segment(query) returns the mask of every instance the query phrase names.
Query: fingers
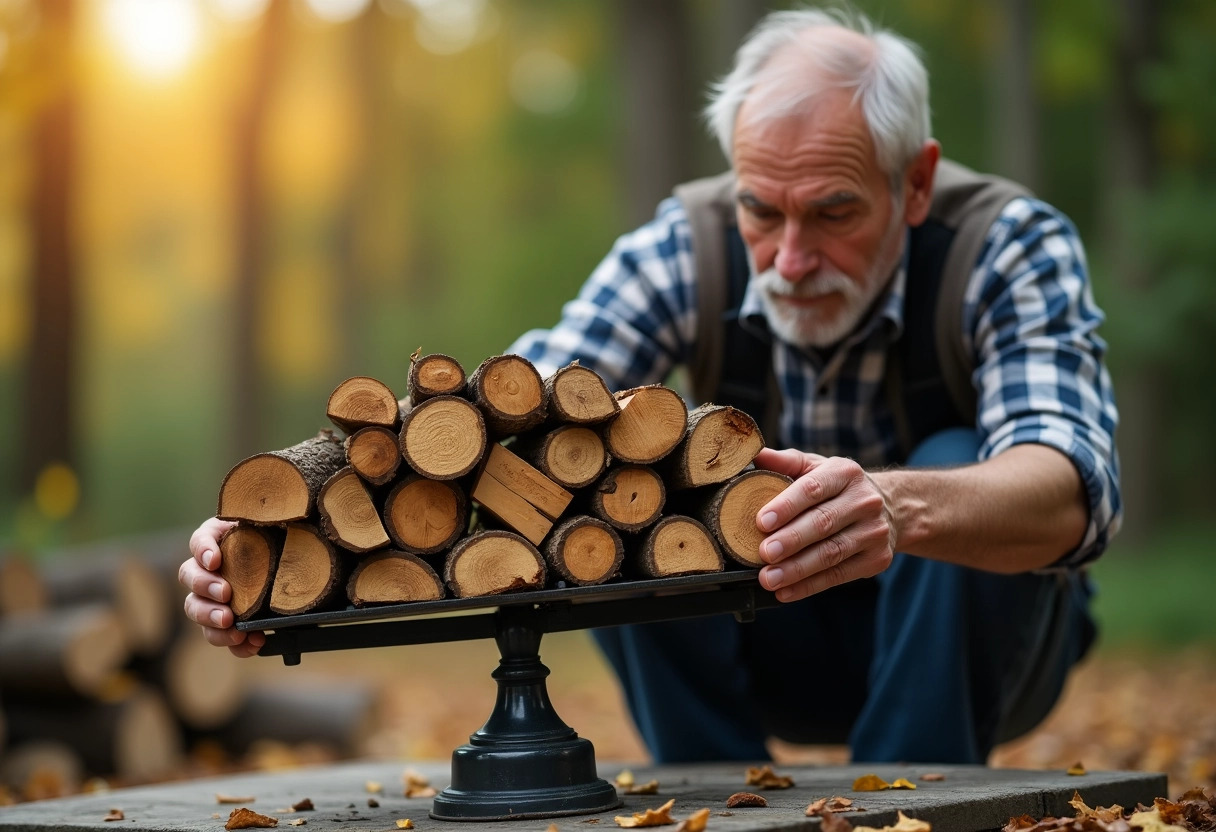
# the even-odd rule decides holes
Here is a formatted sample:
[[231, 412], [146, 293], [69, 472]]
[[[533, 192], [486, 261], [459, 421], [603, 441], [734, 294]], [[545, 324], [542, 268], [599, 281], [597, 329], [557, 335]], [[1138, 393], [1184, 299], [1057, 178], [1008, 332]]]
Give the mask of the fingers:
[[179, 568], [178, 579], [182, 586], [201, 599], [208, 599], [225, 605], [231, 599], [231, 588], [227, 581], [217, 574], [201, 567], [195, 559], [184, 561]]
[[257, 654], [260, 649], [265, 643], [265, 634], [259, 631], [252, 631], [241, 634], [246, 638], [239, 645], [229, 646], [230, 652], [239, 658], [247, 658]]
[[784, 474], [793, 478], [797, 478], [809, 472], [812, 468], [827, 458], [793, 449], [780, 450], [780, 451], [765, 447], [756, 455], [754, 462], [757, 467]]
[[220, 556], [219, 541], [226, 532], [235, 524], [230, 521], [224, 521], [214, 517], [203, 523], [192, 535], [190, 541], [190, 550], [193, 557], [206, 569], [215, 570], [220, 567]]
[[[814, 465], [812, 470], [796, 479], [791, 485], [770, 501], [757, 513], [756, 522], [760, 531], [771, 532], [780, 529], [785, 533], [784, 539], [774, 534], [761, 547], [761, 555], [771, 554], [765, 550], [775, 542], [783, 546], [783, 553], [790, 554], [840, 529], [842, 525], [825, 525], [830, 518], [812, 517], [812, 523], [824, 526], [819, 533], [805, 522], [794, 529], [790, 528], [791, 521], [813, 508], [842, 493], [853, 483], [868, 482], [863, 470], [856, 462], [843, 458], [830, 458]], [[782, 551], [774, 550], [770, 556], [775, 559], [782, 557]], [[838, 507], [832, 510], [848, 515]]]
[[209, 599], [192, 592], [186, 598], [183, 606], [187, 618], [201, 626], [220, 629], [231, 629], [235, 623], [235, 616], [227, 605]]
[[889, 567], [893, 556], [889, 546], [879, 546], [866, 549], [832, 566], [818, 568], [814, 561], [814, 555], [790, 559], [779, 566], [765, 566], [760, 573], [761, 584], [775, 593], [777, 599], [783, 603], [796, 601], [838, 585], [851, 581], [875, 576]]

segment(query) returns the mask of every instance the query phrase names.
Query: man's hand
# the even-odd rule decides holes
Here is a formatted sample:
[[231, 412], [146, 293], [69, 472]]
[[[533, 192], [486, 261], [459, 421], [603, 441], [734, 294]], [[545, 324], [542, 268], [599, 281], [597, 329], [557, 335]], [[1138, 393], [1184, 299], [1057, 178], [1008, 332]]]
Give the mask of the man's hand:
[[244, 632], [235, 629], [235, 617], [227, 603], [231, 596], [231, 587], [218, 573], [221, 560], [219, 540], [234, 523], [212, 518], [203, 523], [191, 536], [190, 547], [192, 558], [185, 561], [179, 569], [179, 582], [190, 591], [184, 603], [185, 615], [202, 626], [204, 636], [210, 644], [227, 647], [235, 656], [244, 657], [255, 655], [265, 643], [265, 634], [256, 631]]
[[760, 556], [768, 565], [760, 569], [761, 584], [775, 593], [780, 602], [795, 601], [837, 585], [878, 574], [890, 566], [897, 532], [886, 496], [869, 475], [853, 460], [839, 457], [828, 458], [795, 450], [774, 451], [765, 447], [755, 458], [756, 466], [792, 476], [795, 482], [757, 512], [757, 527], [768, 535], [760, 544]]

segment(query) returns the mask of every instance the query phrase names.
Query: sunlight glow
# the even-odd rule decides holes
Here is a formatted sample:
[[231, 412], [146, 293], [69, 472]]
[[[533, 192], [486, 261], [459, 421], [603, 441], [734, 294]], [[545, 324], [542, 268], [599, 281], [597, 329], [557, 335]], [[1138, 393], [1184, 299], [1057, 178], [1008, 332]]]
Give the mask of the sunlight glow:
[[269, 0], [211, 0], [212, 5], [218, 15], [226, 21], [237, 23], [245, 23], [255, 20], [263, 14], [269, 4]]
[[124, 59], [137, 73], [153, 79], [162, 80], [175, 75], [183, 70], [198, 49], [202, 23], [197, 0], [110, 0], [105, 8], [105, 22], [107, 31]]
[[367, 8], [370, 0], [306, 0], [306, 5], [315, 16], [324, 21], [332, 23], [339, 23], [349, 21], [357, 17]]

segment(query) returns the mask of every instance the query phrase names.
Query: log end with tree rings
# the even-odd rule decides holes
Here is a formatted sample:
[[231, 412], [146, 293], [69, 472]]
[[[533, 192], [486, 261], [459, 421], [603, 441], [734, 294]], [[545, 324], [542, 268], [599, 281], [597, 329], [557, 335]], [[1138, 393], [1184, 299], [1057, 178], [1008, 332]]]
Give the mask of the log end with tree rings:
[[686, 433], [688, 414], [687, 407], [678, 393], [662, 385], [652, 385], [619, 392], [616, 396], [621, 408], [620, 414], [609, 423], [605, 431], [605, 438], [609, 454], [615, 459], [630, 463], [648, 465], [656, 462], [668, 455], [680, 442]]
[[399, 417], [398, 399], [391, 389], [382, 382], [370, 377], [358, 376], [344, 380], [331, 394], [327, 406], [327, 417], [337, 426], [347, 433], [352, 434], [364, 427], [371, 426], [396, 427]]
[[359, 430], [345, 440], [346, 459], [349, 465], [366, 481], [375, 486], [384, 485], [390, 481], [398, 469], [402, 460], [398, 437], [396, 433], [387, 427], [377, 426], [369, 426]]
[[436, 353], [411, 359], [408, 381], [408, 397], [413, 406], [439, 395], [464, 395], [467, 381], [464, 369], [456, 359], [443, 354]]
[[387, 550], [370, 555], [357, 565], [347, 584], [347, 598], [356, 606], [381, 603], [398, 603], [441, 600], [445, 594], [443, 584], [433, 568], [419, 557], [405, 552]]
[[350, 466], [338, 471], [326, 482], [317, 498], [317, 504], [321, 517], [321, 528], [331, 540], [344, 548], [357, 553], [365, 553], [388, 545], [390, 541], [368, 487]]
[[263, 608], [274, 579], [282, 543], [282, 533], [244, 523], [239, 523], [228, 530], [219, 542], [221, 557], [220, 575], [230, 584], [232, 593], [229, 605], [238, 621], [248, 620]]
[[433, 554], [451, 546], [464, 532], [468, 516], [468, 500], [463, 490], [454, 482], [428, 479], [416, 474], [410, 474], [396, 484], [385, 499], [384, 510], [384, 522], [390, 536], [398, 547], [415, 554]]
[[724, 562], [718, 546], [712, 535], [704, 525], [692, 518], [679, 515], [669, 515], [658, 521], [645, 537], [636, 564], [642, 573], [652, 578], [719, 572], [724, 569]]
[[520, 535], [508, 531], [493, 530], [478, 533], [464, 539], [454, 546], [445, 561], [444, 578], [455, 597], [484, 596], [522, 590], [543, 588], [546, 577], [545, 564], [536, 547]]
[[544, 418], [547, 412], [544, 382], [532, 363], [521, 356], [499, 355], [487, 359], [474, 371], [469, 381], [470, 395], [484, 414], [487, 426], [496, 437], [523, 432], [539, 424]]
[[487, 440], [485, 421], [476, 407], [467, 401], [454, 396], [436, 396], [410, 410], [403, 420], [400, 437], [400, 445], [403, 457], [413, 470], [429, 478], [443, 480], [455, 479], [472, 471], [484, 456]]
[[334, 597], [336, 588], [341, 582], [342, 568], [334, 546], [314, 528], [302, 523], [288, 525], [271, 593], [270, 604], [272, 611], [285, 615], [300, 614], [324, 605]]
[[772, 471], [757, 469], [739, 475], [715, 490], [702, 506], [698, 514], [721, 544], [726, 555], [742, 565], [758, 568], [764, 565], [759, 553], [759, 546], [766, 536], [756, 525], [756, 518], [762, 507], [793, 483], [790, 477]]
[[544, 381], [548, 395], [548, 414], [550, 419], [559, 422], [578, 424], [599, 424], [619, 414], [620, 406], [598, 373], [588, 368], [582, 367], [575, 362], [557, 371]]
[[563, 522], [555, 528], [545, 542], [545, 556], [550, 567], [567, 581], [576, 585], [595, 585], [610, 579], [619, 571], [623, 558], [623, 544], [619, 534], [609, 525], [603, 521], [586, 515], [578, 515]]
[[341, 442], [327, 429], [316, 436], [283, 450], [258, 454], [241, 461], [229, 471], [222, 483], [218, 502], [217, 517], [226, 520], [243, 520], [265, 524], [279, 524], [306, 519], [314, 506], [316, 496], [327, 479], [345, 464], [345, 451]]
[[662, 479], [651, 467], [638, 465], [623, 465], [609, 470], [594, 487], [591, 499], [591, 508], [594, 514], [622, 531], [638, 532], [655, 522], [659, 517], [665, 504], [666, 492]]

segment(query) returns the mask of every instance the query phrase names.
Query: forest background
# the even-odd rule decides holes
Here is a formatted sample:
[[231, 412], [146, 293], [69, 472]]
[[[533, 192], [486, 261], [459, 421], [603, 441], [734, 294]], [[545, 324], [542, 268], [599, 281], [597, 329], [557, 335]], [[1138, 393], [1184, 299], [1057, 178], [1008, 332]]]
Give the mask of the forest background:
[[[675, 183], [725, 168], [721, 153], [698, 123], [705, 88], [728, 68], [733, 47], [770, 4], [750, 0], [0, 0], [0, 550], [46, 556], [71, 545], [196, 524], [211, 514], [222, 475], [245, 454], [292, 445], [324, 425], [324, 402], [338, 381], [353, 374], [375, 375], [403, 393], [411, 351], [448, 352], [471, 368], [528, 328], [549, 325], [617, 236], [646, 219]], [[1216, 188], [1216, 5], [1204, 0], [861, 0], [859, 7], [922, 45], [931, 76], [935, 134], [953, 159], [1022, 181], [1073, 218], [1086, 241], [1122, 417], [1119, 437], [1127, 513], [1124, 531], [1095, 570], [1106, 649], [1216, 648], [1216, 618], [1210, 615], [1216, 426]]]

